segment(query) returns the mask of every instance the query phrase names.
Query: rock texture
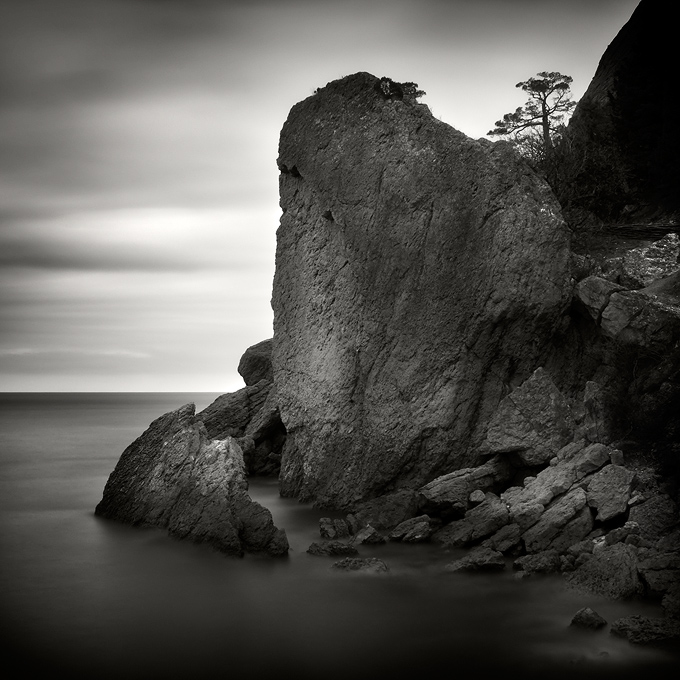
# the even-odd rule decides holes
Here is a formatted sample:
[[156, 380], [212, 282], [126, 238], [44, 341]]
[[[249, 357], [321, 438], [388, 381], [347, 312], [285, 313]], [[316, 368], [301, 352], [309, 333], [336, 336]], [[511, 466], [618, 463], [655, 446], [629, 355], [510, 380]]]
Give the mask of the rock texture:
[[423, 484], [438, 474], [479, 462], [477, 450], [489, 418], [509, 389], [530, 376], [562, 316], [570, 295], [568, 233], [550, 189], [505, 145], [472, 140], [432, 116], [428, 108], [381, 86], [379, 78], [362, 72], [330, 83], [292, 109], [281, 133], [279, 152], [281, 219], [278, 235], [273, 301], [274, 321], [273, 367], [280, 411], [287, 433], [281, 476], [281, 493], [342, 509], [398, 486]]
[[95, 510], [96, 515], [134, 525], [146, 525], [164, 528], [173, 536], [207, 544], [226, 554], [241, 556], [245, 551], [285, 556], [289, 548], [285, 533], [274, 526], [270, 512], [250, 498], [242, 452], [234, 439], [210, 440], [203, 424], [195, 418], [195, 405], [189, 404], [155, 420], [145, 432], [123, 452], [105, 487], [103, 497]]

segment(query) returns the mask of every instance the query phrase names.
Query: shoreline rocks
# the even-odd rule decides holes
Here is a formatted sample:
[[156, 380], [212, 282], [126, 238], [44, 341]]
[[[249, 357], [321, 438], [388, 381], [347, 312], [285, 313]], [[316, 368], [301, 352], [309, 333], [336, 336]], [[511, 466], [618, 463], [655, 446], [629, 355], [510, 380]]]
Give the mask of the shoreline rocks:
[[102, 499], [95, 509], [95, 515], [137, 526], [154, 526], [165, 529], [173, 536], [207, 544], [225, 554], [239, 556], [251, 552], [280, 556], [287, 554], [288, 544], [284, 530], [275, 528], [270, 512], [250, 498], [243, 455], [235, 439], [211, 440], [202, 422], [195, 417], [195, 405], [189, 404], [156, 419], [143, 434], [124, 451], [106, 483]]

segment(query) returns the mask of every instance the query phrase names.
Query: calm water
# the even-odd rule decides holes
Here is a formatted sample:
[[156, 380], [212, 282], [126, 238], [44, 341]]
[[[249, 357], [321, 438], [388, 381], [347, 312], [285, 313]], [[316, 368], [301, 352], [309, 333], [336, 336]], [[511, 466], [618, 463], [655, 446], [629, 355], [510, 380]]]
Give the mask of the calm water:
[[525, 677], [616, 677], [644, 673], [653, 678], [677, 677], [679, 655], [636, 647], [605, 632], [580, 632], [567, 627], [574, 613], [583, 606], [593, 607], [608, 620], [635, 613], [661, 615], [660, 607], [631, 603], [618, 603], [574, 593], [557, 577], [517, 580], [510, 569], [501, 575], [459, 575], [442, 573], [441, 567], [455, 556], [432, 546], [391, 544], [362, 549], [362, 555], [382, 557], [392, 569], [388, 575], [339, 574], [330, 569], [333, 558], [312, 557], [304, 551], [318, 537], [318, 517], [327, 514], [278, 496], [275, 481], [251, 480], [251, 495], [272, 510], [277, 525], [286, 528], [292, 549], [288, 559], [226, 558], [206, 548], [169, 539], [162, 531], [135, 529], [94, 517], [93, 510], [121, 452], [158, 416], [191, 401], [203, 409], [217, 395], [147, 394], [0, 394], [0, 604], [4, 668], [6, 677], [27, 677], [33, 672], [75, 678], [192, 678], [215, 677], [284, 678], [390, 678], [413, 674], [429, 678], [459, 678], [462, 673], [494, 670], [524, 673]]

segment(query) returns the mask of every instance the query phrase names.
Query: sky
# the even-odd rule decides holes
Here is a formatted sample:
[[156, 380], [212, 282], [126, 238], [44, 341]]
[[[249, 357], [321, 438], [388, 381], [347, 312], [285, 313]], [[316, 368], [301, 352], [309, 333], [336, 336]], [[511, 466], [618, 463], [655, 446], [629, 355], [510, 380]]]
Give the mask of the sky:
[[636, 8], [637, 0], [1, 0], [0, 5], [0, 391], [116, 391], [231, 392], [245, 385], [236, 368], [246, 348], [273, 335], [271, 301], [277, 227], [279, 222], [277, 153], [279, 133], [291, 107], [330, 81], [358, 71], [417, 83], [427, 94], [422, 98], [436, 117], [472, 137], [484, 137], [498, 119], [524, 103], [525, 97], [515, 84], [547, 69], [573, 76], [572, 95], [577, 101], [591, 81], [603, 52]]

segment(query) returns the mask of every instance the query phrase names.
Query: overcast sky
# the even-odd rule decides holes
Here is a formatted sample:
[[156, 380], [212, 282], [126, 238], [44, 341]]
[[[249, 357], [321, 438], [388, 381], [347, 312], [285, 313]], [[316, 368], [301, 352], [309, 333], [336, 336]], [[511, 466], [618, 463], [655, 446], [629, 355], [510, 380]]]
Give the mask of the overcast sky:
[[246, 347], [272, 336], [271, 290], [279, 213], [276, 158], [279, 132], [291, 107], [330, 81], [361, 70], [419, 84], [434, 115], [474, 138], [483, 136], [502, 115], [525, 102], [514, 84], [546, 69], [572, 75], [575, 100], [584, 92], [606, 47], [632, 14], [638, 0], [224, 0], [1, 0], [0, 5], [0, 391], [232, 391], [244, 385], [235, 368]]

